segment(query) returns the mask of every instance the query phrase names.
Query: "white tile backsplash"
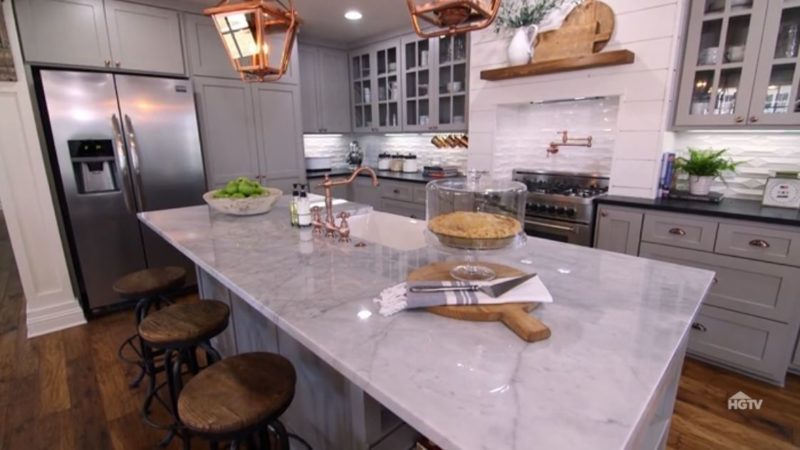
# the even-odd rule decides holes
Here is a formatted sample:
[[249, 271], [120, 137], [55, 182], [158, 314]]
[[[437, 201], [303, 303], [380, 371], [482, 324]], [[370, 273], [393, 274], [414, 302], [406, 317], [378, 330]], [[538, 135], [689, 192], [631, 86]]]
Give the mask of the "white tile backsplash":
[[716, 180], [712, 190], [722, 192], [729, 197], [761, 199], [766, 179], [773, 173], [780, 170], [791, 170], [800, 171], [800, 131], [756, 133], [722, 132], [707, 133], [693, 132], [682, 132], [676, 133], [675, 147], [678, 154], [686, 154], [689, 147], [701, 149], [726, 149], [735, 162], [742, 162], [737, 168], [736, 173], [726, 176], [727, 187], [722, 181]]
[[379, 154], [383, 152], [404, 154], [411, 153], [416, 154], [422, 164], [428, 164], [434, 162], [465, 167], [467, 159], [467, 151], [463, 149], [437, 149], [430, 142], [433, 135], [421, 134], [385, 135], [345, 135], [340, 136], [304, 134], [305, 156], [331, 156], [335, 165], [346, 164], [346, 155], [349, 150], [349, 143], [353, 140], [357, 140], [365, 154], [365, 164], [376, 167]]
[[[494, 177], [510, 177], [511, 171], [516, 168], [586, 172], [609, 174], [611, 169], [614, 145], [617, 131], [617, 118], [619, 110], [619, 97], [605, 97], [585, 100], [511, 105], [501, 105], [497, 107], [494, 143]], [[558, 132], [567, 130], [571, 138], [584, 138], [590, 135], [594, 138], [592, 148], [578, 147], [562, 147], [558, 153], [549, 157], [546, 151], [551, 141], [559, 141], [561, 136]]]

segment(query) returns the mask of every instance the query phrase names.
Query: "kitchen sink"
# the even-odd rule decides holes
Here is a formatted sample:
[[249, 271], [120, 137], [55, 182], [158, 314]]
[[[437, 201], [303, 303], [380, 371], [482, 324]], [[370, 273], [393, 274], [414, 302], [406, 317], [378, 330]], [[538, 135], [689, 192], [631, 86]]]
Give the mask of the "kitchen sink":
[[411, 251], [427, 246], [424, 232], [427, 222], [419, 220], [382, 212], [374, 211], [367, 214], [356, 215], [348, 219], [351, 231], [351, 237], [354, 242], [364, 241], [378, 244], [401, 251]]

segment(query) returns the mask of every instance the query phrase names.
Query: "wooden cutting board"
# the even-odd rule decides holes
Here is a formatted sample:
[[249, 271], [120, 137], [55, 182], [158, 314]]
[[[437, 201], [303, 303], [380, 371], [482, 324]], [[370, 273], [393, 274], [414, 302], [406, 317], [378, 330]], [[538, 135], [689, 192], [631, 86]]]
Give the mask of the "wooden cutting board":
[[[501, 321], [522, 339], [528, 342], [534, 342], [544, 340], [550, 337], [551, 331], [547, 326], [529, 313], [540, 304], [532, 302], [530, 303], [511, 303], [495, 305], [465, 306], [442, 306], [426, 308], [427, 310], [435, 314], [459, 320], [474, 321]], [[452, 268], [461, 263], [453, 262], [438, 262], [416, 269], [408, 275], [408, 281], [454, 281], [449, 273]], [[507, 266], [491, 263], [482, 262], [479, 264], [492, 268], [499, 278], [511, 277], [525, 275], [521, 271]]]

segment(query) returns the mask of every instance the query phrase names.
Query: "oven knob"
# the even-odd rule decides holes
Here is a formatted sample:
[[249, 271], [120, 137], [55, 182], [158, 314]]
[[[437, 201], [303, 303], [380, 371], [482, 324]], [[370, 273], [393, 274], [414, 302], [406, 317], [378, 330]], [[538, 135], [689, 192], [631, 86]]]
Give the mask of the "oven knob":
[[560, 215], [561, 215], [565, 214], [566, 210], [564, 207], [559, 206], [559, 207], [556, 208], [556, 213]]
[[527, 204], [526, 202], [526, 208], [530, 210], [535, 210], [536, 208], [536, 204], [532, 202], [528, 202]]
[[556, 211], [556, 207], [552, 205], [548, 206], [547, 205], [546, 211], [550, 213], [554, 213]]
[[576, 210], [573, 208], [567, 208], [566, 211], [566, 215], [570, 217], [574, 217], [576, 214]]

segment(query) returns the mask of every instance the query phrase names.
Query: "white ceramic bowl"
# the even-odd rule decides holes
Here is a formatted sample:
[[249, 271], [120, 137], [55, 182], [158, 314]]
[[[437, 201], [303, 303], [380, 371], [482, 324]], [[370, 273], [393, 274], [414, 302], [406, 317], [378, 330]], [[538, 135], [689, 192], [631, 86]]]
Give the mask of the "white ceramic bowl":
[[205, 193], [203, 196], [204, 201], [213, 209], [222, 213], [239, 216], [247, 216], [267, 213], [283, 194], [281, 190], [274, 188], [265, 188], [270, 194], [253, 197], [243, 198], [214, 198], [214, 194], [216, 190]]

